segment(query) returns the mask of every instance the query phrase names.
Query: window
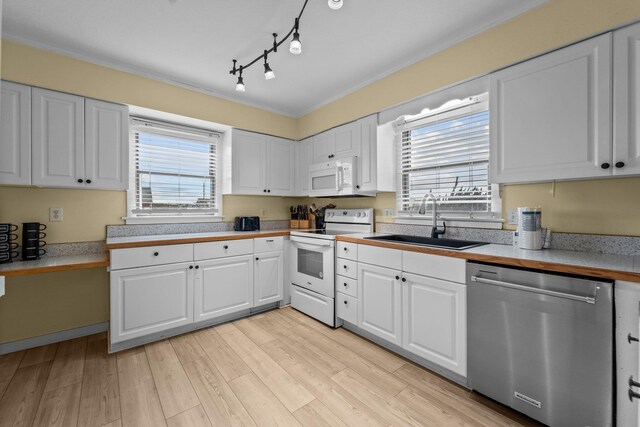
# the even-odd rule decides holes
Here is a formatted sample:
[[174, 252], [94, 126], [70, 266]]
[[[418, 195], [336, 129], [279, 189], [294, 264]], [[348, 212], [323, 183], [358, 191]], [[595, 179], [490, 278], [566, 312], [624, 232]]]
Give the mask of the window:
[[132, 167], [132, 179], [129, 196], [130, 213], [135, 216], [212, 216], [218, 213], [220, 188], [218, 174], [219, 135], [210, 131], [134, 118], [131, 125]]
[[[462, 220], [499, 217], [500, 207], [489, 180], [489, 125], [488, 96], [483, 95], [450, 102], [434, 111], [402, 121], [398, 126], [400, 136], [398, 157], [400, 174], [397, 207], [399, 216], [419, 216], [420, 206], [427, 195], [432, 194], [437, 200], [440, 217], [448, 217]], [[432, 210], [432, 204], [427, 201], [427, 209]]]

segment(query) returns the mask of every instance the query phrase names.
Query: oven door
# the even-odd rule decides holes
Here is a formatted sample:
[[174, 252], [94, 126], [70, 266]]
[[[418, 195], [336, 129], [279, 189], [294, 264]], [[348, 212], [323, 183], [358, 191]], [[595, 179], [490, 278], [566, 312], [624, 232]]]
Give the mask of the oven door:
[[312, 165], [309, 174], [310, 178], [309, 187], [309, 197], [337, 196], [340, 191], [340, 180], [339, 169], [335, 161], [330, 161]]
[[334, 264], [335, 242], [332, 240], [326, 240], [295, 236], [291, 236], [290, 240], [292, 249], [291, 256], [291, 282], [296, 285], [329, 297], [334, 298], [335, 287], [334, 284]]

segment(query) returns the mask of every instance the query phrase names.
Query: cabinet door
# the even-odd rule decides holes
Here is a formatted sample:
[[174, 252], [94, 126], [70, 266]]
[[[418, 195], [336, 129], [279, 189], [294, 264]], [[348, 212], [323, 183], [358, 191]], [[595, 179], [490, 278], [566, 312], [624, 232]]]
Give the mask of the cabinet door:
[[558, 179], [587, 178], [611, 175], [612, 149], [611, 34], [606, 34], [493, 73], [490, 79], [491, 178], [493, 183], [505, 183], [546, 181]]
[[620, 175], [640, 174], [640, 23], [614, 32], [614, 108], [613, 175]]
[[188, 268], [193, 263], [180, 263], [174, 264], [114, 271], [110, 275], [111, 309], [110, 339], [112, 343], [123, 341], [155, 333], [193, 323], [193, 270]]
[[334, 149], [332, 153], [336, 158], [339, 158], [360, 156], [361, 148], [361, 123], [358, 121], [349, 123], [338, 127], [333, 130], [334, 138]]
[[266, 179], [266, 161], [267, 139], [265, 135], [258, 134], [242, 131], [232, 130], [232, 193], [248, 195], [267, 194]]
[[[84, 98], [77, 96], [41, 89], [35, 87], [32, 91], [32, 180], [33, 185], [56, 187], [84, 187], [85, 171], [84, 142]], [[82, 179], [82, 183], [77, 182]]]
[[31, 87], [5, 81], [1, 81], [0, 86], [1, 93], [0, 118], [0, 184], [9, 185], [31, 185]]
[[[377, 114], [364, 118], [356, 122], [360, 125], [361, 146], [359, 158], [358, 172], [359, 178], [358, 183], [360, 186], [360, 191], [373, 192], [377, 191]], [[392, 161], [392, 159], [387, 159], [387, 161]]]
[[254, 307], [276, 302], [283, 300], [283, 286], [284, 282], [283, 269], [283, 251], [262, 253], [255, 256], [254, 285]]
[[397, 345], [402, 345], [402, 318], [401, 314], [402, 306], [402, 289], [400, 279], [401, 271], [359, 263], [358, 268], [358, 326], [363, 329], [379, 337]]
[[334, 149], [334, 137], [333, 130], [329, 130], [320, 134], [313, 136], [312, 143], [312, 164], [326, 162], [330, 157], [333, 153]]
[[198, 269], [195, 274], [194, 321], [196, 322], [214, 318], [243, 310], [247, 310], [253, 306], [253, 256], [248, 254], [243, 256], [231, 257], [197, 262]]
[[129, 135], [128, 126], [129, 120], [127, 106], [90, 99], [85, 99], [85, 160], [86, 169], [85, 174], [87, 187], [100, 189], [125, 190], [128, 186]]
[[295, 147], [293, 141], [281, 138], [272, 137], [268, 137], [268, 143], [267, 190], [269, 195], [290, 196], [294, 196], [294, 175], [295, 171], [294, 162]]
[[466, 378], [466, 289], [465, 285], [422, 276], [404, 273], [403, 294], [403, 336], [402, 345], [404, 349], [460, 375]]
[[309, 181], [310, 179], [309, 172], [312, 161], [312, 138], [308, 138], [301, 141], [296, 144], [296, 159], [295, 166], [296, 172], [295, 195], [301, 197], [307, 197], [309, 194]]

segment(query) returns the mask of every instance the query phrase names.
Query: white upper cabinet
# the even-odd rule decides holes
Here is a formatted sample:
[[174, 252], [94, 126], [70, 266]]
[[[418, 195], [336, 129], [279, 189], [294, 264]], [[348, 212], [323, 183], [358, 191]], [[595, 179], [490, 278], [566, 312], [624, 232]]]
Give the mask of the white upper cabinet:
[[269, 194], [283, 196], [294, 196], [294, 181], [295, 169], [294, 165], [295, 159], [295, 148], [294, 143], [290, 140], [270, 136], [267, 139], [268, 161], [267, 168], [267, 181], [266, 186]]
[[119, 105], [92, 99], [85, 99], [85, 182], [88, 188], [120, 190], [126, 190], [128, 186], [129, 135], [128, 130], [129, 111], [127, 106]]
[[313, 138], [308, 138], [295, 144], [295, 154], [296, 158], [295, 165], [295, 169], [296, 177], [294, 187], [295, 185], [295, 196], [305, 197], [309, 195], [309, 182], [310, 178], [309, 173], [312, 162], [312, 146]]
[[45, 187], [90, 188], [116, 190], [125, 190], [128, 185], [128, 160], [129, 154], [128, 107], [110, 103], [43, 89], [32, 88], [31, 163], [32, 184]]
[[640, 24], [636, 24], [614, 32], [614, 101], [613, 158], [612, 163], [613, 169], [613, 174], [618, 176], [633, 174], [640, 174]]
[[0, 118], [0, 184], [7, 185], [31, 185], [31, 87], [2, 80], [0, 84], [1, 95]]
[[269, 195], [294, 196], [294, 159], [295, 149], [293, 141], [261, 134], [238, 130], [232, 130], [232, 194], [247, 195]]
[[324, 132], [320, 134], [313, 136], [312, 141], [312, 164], [320, 163], [332, 158], [332, 156], [334, 149], [334, 133], [333, 129]]
[[493, 183], [511, 183], [599, 177], [611, 175], [612, 158], [612, 121], [611, 34], [608, 33], [505, 69], [491, 75], [490, 119], [491, 133], [491, 178]]
[[[359, 120], [357, 123], [359, 128], [361, 144], [359, 158], [358, 180], [359, 190], [366, 192], [374, 192], [378, 190], [378, 177], [379, 173], [377, 164], [378, 160], [377, 151], [377, 115], [372, 115]], [[387, 159], [379, 159], [382, 161], [393, 162], [392, 158]]]
[[333, 147], [331, 151], [332, 158], [359, 157], [361, 152], [361, 132], [360, 121], [349, 123], [338, 127], [333, 130]]
[[84, 140], [84, 98], [77, 96], [42, 89], [34, 88], [32, 105], [33, 109], [32, 121], [32, 184], [40, 186], [65, 187], [76, 187], [84, 183], [85, 175]]

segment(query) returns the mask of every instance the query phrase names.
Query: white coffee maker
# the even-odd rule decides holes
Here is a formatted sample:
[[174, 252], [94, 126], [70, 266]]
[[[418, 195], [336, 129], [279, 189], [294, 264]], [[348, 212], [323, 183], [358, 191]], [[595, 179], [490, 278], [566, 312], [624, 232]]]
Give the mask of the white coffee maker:
[[541, 224], [541, 208], [518, 207], [518, 246], [523, 249], [538, 250], [542, 249], [544, 245], [544, 233]]

